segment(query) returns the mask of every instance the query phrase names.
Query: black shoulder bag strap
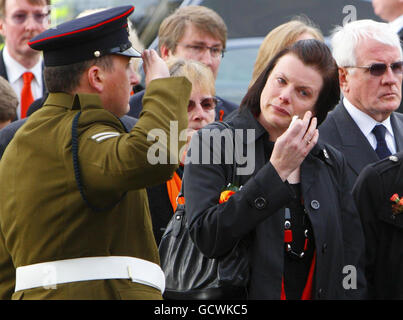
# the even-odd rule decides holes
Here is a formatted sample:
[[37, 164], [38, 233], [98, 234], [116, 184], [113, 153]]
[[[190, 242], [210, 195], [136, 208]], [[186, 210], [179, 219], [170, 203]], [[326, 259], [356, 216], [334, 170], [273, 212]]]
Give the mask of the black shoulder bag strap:
[[[234, 130], [228, 123], [221, 121], [220, 122], [216, 122], [224, 126], [226, 129], [230, 129], [232, 132], [233, 150], [233, 169], [231, 183], [234, 183], [236, 179], [236, 165], [237, 165], [235, 153], [236, 148], [235, 143], [235, 135]], [[178, 202], [178, 198], [183, 197], [184, 197], [183, 185], [184, 183], [184, 179], [182, 176], [182, 183], [181, 188], [178, 195], [177, 200], [177, 204]]]
[[[181, 218], [187, 214], [185, 210], [186, 204], [184, 200], [183, 203], [179, 203], [179, 198], [185, 198], [184, 193], [184, 189], [185, 175], [183, 172], [181, 188], [180, 189], [178, 195], [176, 199], [177, 207], [177, 209], [176, 214], [179, 208], [181, 212], [181, 215], [175, 214], [175, 219], [179, 220], [182, 219], [182, 223], [188, 223], [184, 220]], [[226, 129], [230, 129], [233, 133], [232, 135], [233, 143], [233, 159], [234, 163], [233, 168], [231, 183], [234, 183], [236, 178], [236, 167], [235, 146], [235, 137], [234, 130], [228, 123], [220, 121], [221, 122], [216, 122], [222, 124]], [[180, 231], [182, 224], [175, 223], [173, 228], [172, 233], [173, 236], [177, 237]]]
[[[87, 198], [84, 192], [84, 188], [82, 183], [80, 167], [78, 155], [78, 134], [77, 132], [78, 120], [81, 114], [81, 110], [73, 119], [72, 128], [72, 154], [74, 170], [75, 178], [79, 191], [83, 200], [86, 204], [92, 210], [96, 212], [102, 212], [109, 211], [112, 209], [126, 196], [127, 192], [125, 192], [119, 200], [115, 203], [109, 206], [102, 208], [96, 206], [91, 204]], [[126, 130], [125, 126], [122, 124], [125, 129]]]
[[229, 183], [236, 183], [237, 178], [236, 174], [237, 168], [236, 149], [235, 136], [235, 132], [234, 128], [230, 126], [227, 122], [221, 121], [222, 122], [218, 122], [223, 125], [226, 129], [230, 129], [232, 133], [233, 151], [233, 164], [232, 169], [233, 169], [231, 182]]

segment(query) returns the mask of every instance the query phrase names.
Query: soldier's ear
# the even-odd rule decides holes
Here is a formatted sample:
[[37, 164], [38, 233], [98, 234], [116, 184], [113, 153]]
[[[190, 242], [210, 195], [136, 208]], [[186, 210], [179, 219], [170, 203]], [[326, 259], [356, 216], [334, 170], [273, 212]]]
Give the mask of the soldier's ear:
[[104, 89], [105, 85], [104, 79], [105, 79], [104, 71], [99, 67], [96, 65], [92, 65], [87, 71], [88, 85], [98, 93], [102, 93]]

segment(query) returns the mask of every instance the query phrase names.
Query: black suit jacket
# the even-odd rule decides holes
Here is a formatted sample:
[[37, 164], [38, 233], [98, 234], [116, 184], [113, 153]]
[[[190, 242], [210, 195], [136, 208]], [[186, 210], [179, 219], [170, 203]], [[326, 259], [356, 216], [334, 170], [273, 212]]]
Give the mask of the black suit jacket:
[[[235, 110], [239, 108], [236, 104], [221, 98], [217, 97], [218, 101], [218, 103], [216, 109], [216, 116], [215, 120], [219, 120], [226, 119], [228, 115], [232, 113]], [[142, 108], [142, 101], [144, 94], [144, 90], [133, 95], [130, 100], [130, 110], [128, 114], [130, 116], [135, 118], [139, 118]]]
[[[319, 130], [321, 139], [325, 141], [343, 153], [348, 163], [348, 175], [350, 179], [351, 187], [364, 167], [369, 164], [380, 160], [378, 156], [355, 122], [348, 113], [342, 101], [334, 110], [329, 113], [324, 122], [320, 125]], [[403, 151], [403, 115], [395, 112], [391, 114], [391, 122], [395, 138], [397, 151]]]
[[0, 52], [0, 76], [1, 76], [7, 80], [8, 80], [8, 76], [7, 74], [5, 65], [3, 55], [3, 50], [4, 50], [3, 48]]
[[360, 214], [365, 236], [366, 244], [366, 274], [368, 285], [369, 299], [403, 299], [403, 281], [402, 262], [401, 258], [403, 253], [402, 245], [403, 241], [403, 213], [397, 214], [393, 214], [392, 202], [390, 200], [391, 195], [397, 193], [400, 198], [403, 194], [403, 152], [396, 153], [396, 158], [389, 159], [385, 159], [369, 165], [362, 171], [357, 180], [353, 190], [353, 195]]

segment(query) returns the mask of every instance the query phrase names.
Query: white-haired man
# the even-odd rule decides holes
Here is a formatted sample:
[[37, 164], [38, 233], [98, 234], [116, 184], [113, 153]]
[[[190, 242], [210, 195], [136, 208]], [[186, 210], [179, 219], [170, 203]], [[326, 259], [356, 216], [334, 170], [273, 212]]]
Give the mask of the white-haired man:
[[[394, 268], [388, 267], [392, 257], [402, 253], [392, 249], [389, 235], [393, 235], [395, 247], [402, 236], [401, 220], [395, 220], [392, 214], [386, 216], [382, 212], [389, 212], [384, 205], [384, 210], [362, 210], [368, 203], [373, 203], [374, 197], [370, 194], [358, 198], [356, 188], [365, 173], [372, 163], [381, 163], [396, 162], [398, 158], [390, 155], [403, 150], [403, 114], [395, 112], [400, 105], [403, 72], [402, 51], [398, 35], [390, 29], [389, 24], [366, 20], [359, 20], [347, 24], [336, 30], [332, 37], [333, 55], [339, 67], [339, 79], [341, 90], [344, 96], [340, 104], [330, 113], [320, 127], [320, 137], [344, 153], [346, 160], [352, 188], [354, 183], [356, 205], [358, 206], [364, 233], [366, 246], [365, 263], [365, 274], [367, 282], [369, 298], [402, 298], [395, 291], [389, 292], [392, 283], [399, 283], [400, 275], [390, 271]], [[378, 191], [381, 195], [385, 185], [378, 183]], [[383, 286], [378, 285], [383, 281]]]
[[400, 104], [403, 72], [402, 51], [399, 38], [396, 33], [392, 32], [388, 24], [369, 20], [357, 20], [336, 29], [332, 36], [333, 55], [339, 67], [339, 78], [341, 91], [344, 97], [340, 103], [327, 117], [320, 127], [320, 134], [321, 138], [343, 152], [347, 161], [352, 186], [362, 169], [367, 165], [397, 152], [403, 150], [403, 115], [395, 112]]

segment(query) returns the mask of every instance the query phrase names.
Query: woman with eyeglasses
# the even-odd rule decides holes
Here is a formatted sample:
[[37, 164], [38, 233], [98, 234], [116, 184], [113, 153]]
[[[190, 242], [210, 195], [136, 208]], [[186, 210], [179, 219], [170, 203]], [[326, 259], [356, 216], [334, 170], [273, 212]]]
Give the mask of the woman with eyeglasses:
[[[189, 144], [191, 138], [194, 133], [215, 120], [215, 109], [217, 102], [215, 95], [215, 83], [212, 71], [206, 66], [198, 61], [181, 59], [172, 57], [167, 62], [171, 76], [186, 76], [192, 84], [192, 90], [189, 101], [188, 108], [188, 125], [186, 134], [187, 138], [187, 144]], [[181, 158], [179, 167], [172, 179], [163, 184], [148, 188], [147, 189], [150, 210], [152, 218], [154, 236], [158, 245], [169, 221], [172, 217], [176, 209], [176, 199], [181, 188], [183, 171], [187, 149], [186, 145]]]
[[[250, 277], [247, 289], [249, 299], [334, 299], [361, 298], [365, 290], [365, 281], [362, 276], [363, 236], [358, 215], [346, 182], [345, 162], [341, 153], [320, 141], [317, 127], [338, 101], [340, 96], [337, 66], [328, 48], [323, 42], [311, 39], [298, 41], [275, 55], [248, 91], [241, 104], [240, 112], [226, 122], [234, 129], [234, 141], [220, 138], [221, 147], [219, 152], [216, 143], [211, 144], [208, 132], [223, 130], [222, 126], [213, 123], [200, 130], [193, 136], [190, 146], [190, 161], [185, 164], [184, 187], [190, 233], [197, 246], [206, 256], [218, 258], [228, 252], [240, 241], [247, 243], [249, 250]], [[220, 198], [228, 187], [235, 169], [239, 185], [230, 186], [238, 190], [229, 197]], [[225, 154], [235, 143], [236, 164], [225, 161]], [[194, 159], [194, 148], [199, 151], [200, 159]], [[206, 159], [217, 159], [208, 163]]]

